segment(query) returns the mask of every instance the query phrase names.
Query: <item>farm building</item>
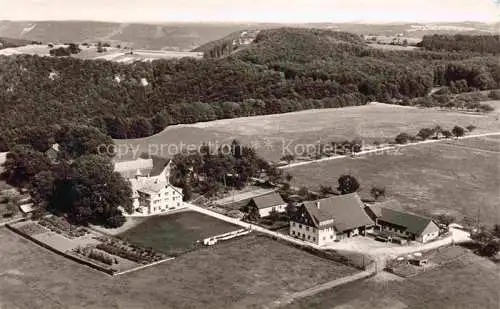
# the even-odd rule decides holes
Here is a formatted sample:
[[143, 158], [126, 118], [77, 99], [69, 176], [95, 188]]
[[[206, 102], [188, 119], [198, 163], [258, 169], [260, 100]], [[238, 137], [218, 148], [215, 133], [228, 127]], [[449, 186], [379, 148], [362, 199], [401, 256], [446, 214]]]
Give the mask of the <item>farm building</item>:
[[259, 213], [260, 217], [266, 217], [270, 215], [273, 211], [281, 213], [285, 212], [287, 205], [284, 201], [279, 193], [274, 192], [260, 196], [255, 197], [250, 200], [247, 206], [247, 211], [251, 207], [257, 208]]
[[134, 209], [136, 214], [149, 215], [157, 214], [172, 210], [175, 210], [184, 207], [182, 189], [172, 186], [169, 181], [172, 161], [159, 157], [152, 157], [147, 159], [141, 158], [133, 161], [119, 162], [115, 162], [115, 170], [130, 182], [132, 190], [132, 196]]
[[374, 206], [370, 206], [366, 208], [367, 213], [374, 219], [377, 227], [383, 232], [390, 233], [397, 236], [406, 238], [411, 240], [415, 240], [424, 243], [437, 238], [440, 230], [438, 225], [431, 219], [409, 213], [397, 211], [382, 207]]
[[290, 235], [307, 241], [322, 245], [346, 238], [364, 234], [366, 230], [373, 226], [373, 222], [364, 210], [364, 205], [360, 198], [356, 193], [331, 197], [313, 201], [306, 201], [300, 205], [297, 212], [290, 222]]

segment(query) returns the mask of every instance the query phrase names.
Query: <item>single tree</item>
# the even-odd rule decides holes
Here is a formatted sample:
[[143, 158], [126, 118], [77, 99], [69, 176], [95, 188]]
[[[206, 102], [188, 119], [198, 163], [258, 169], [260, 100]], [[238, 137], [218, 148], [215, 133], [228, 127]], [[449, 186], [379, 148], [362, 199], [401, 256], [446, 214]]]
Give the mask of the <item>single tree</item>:
[[494, 257], [500, 250], [500, 241], [497, 239], [493, 239], [495, 240], [490, 240], [486, 243], [482, 245], [478, 251], [479, 255], [486, 257]]
[[385, 197], [386, 192], [386, 188], [384, 187], [373, 186], [370, 192], [372, 196], [376, 201], [380, 199], [378, 198]]
[[309, 197], [309, 189], [306, 187], [301, 187], [297, 193], [297, 194], [305, 199], [308, 199]]
[[260, 217], [261, 218], [257, 207], [253, 205], [246, 207], [246, 216], [245, 214], [244, 219], [245, 221], [254, 222], [259, 221]]
[[465, 132], [464, 128], [463, 128], [459, 126], [454, 126], [454, 128], [452, 130], [452, 134], [456, 137], [461, 137], [465, 135]]
[[441, 214], [436, 217], [436, 221], [439, 223], [447, 226], [452, 223], [456, 220], [454, 216], [446, 214]]
[[409, 142], [411, 140], [411, 136], [406, 133], [401, 133], [396, 136], [395, 141], [398, 144], [405, 144]]
[[353, 140], [351, 144], [351, 152], [354, 153], [358, 153], [362, 151], [362, 146], [363, 142], [361, 140], [357, 139], [355, 140]]
[[359, 183], [356, 178], [350, 175], [343, 175], [339, 177], [338, 182], [338, 192], [339, 190], [341, 194], [347, 194], [356, 192], [359, 188]]
[[285, 155], [280, 159], [287, 162], [287, 164], [290, 164], [292, 160], [293, 161], [295, 158], [295, 156], [291, 154], [286, 154], [288, 155]]
[[434, 133], [433, 129], [429, 128], [424, 128], [420, 130], [417, 135], [419, 137], [423, 140], [426, 140], [431, 137]]

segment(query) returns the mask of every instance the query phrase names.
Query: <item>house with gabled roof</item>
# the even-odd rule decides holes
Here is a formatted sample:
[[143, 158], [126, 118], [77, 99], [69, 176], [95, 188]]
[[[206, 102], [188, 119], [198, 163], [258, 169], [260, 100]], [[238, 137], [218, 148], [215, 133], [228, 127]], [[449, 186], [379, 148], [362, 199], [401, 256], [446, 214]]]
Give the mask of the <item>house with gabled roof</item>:
[[267, 194], [266, 194], [252, 198], [249, 202], [246, 208], [254, 207], [258, 210], [260, 217], [265, 217], [269, 216], [273, 212], [282, 213], [286, 211], [287, 204], [282, 198], [280, 194], [276, 192], [272, 192]]
[[342, 239], [364, 234], [366, 230], [372, 227], [374, 223], [364, 210], [364, 205], [357, 193], [343, 195], [330, 197], [313, 201], [307, 201], [302, 203], [298, 208], [298, 210], [291, 219], [290, 224], [290, 235], [297, 238], [314, 243], [321, 246]]
[[124, 178], [128, 180], [131, 186], [132, 192], [133, 205], [135, 214], [152, 215], [179, 209], [184, 207], [182, 189], [174, 186], [170, 184], [170, 177], [172, 165], [172, 161], [168, 159], [160, 157], [150, 157], [148, 158], [139, 158], [133, 161], [115, 162], [115, 171], [121, 174]]
[[376, 206], [367, 206], [366, 209], [367, 213], [375, 220], [376, 225], [380, 231], [400, 237], [425, 243], [438, 237], [440, 231], [439, 227], [432, 219], [417, 215], [405, 212], [393, 210], [388, 208]]

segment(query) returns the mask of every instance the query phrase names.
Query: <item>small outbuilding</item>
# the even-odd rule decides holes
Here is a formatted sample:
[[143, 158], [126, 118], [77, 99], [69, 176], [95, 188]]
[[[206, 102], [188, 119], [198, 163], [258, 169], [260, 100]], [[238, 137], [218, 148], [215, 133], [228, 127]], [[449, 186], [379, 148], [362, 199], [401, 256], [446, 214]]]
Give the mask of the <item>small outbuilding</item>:
[[273, 211], [275, 212], [282, 213], [286, 211], [287, 204], [282, 198], [280, 194], [276, 192], [271, 193], [255, 197], [250, 200], [246, 208], [254, 207], [258, 210], [260, 217], [266, 217], [270, 215]]

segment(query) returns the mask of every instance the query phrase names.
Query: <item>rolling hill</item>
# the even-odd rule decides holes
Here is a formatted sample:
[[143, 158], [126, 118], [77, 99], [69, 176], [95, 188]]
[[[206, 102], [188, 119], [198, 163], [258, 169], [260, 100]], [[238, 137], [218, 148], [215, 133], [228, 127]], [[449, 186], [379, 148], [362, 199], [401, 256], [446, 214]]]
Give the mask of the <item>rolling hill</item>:
[[359, 35], [326, 29], [284, 28], [257, 31], [248, 38], [240, 34], [234, 38], [246, 46], [229, 54], [206, 59], [187, 58], [146, 62], [121, 63], [102, 60], [84, 60], [71, 57], [39, 57], [27, 55], [0, 56], [0, 114], [12, 115], [1, 122], [0, 148], [9, 148], [26, 136], [37, 136], [23, 131], [27, 125], [43, 130], [55, 123], [81, 123], [94, 125], [114, 138], [135, 138], [147, 136], [160, 131], [169, 125], [266, 114], [275, 114], [314, 108], [328, 108], [361, 105], [371, 101], [438, 106], [450, 103], [445, 96], [438, 101], [421, 102], [410, 99], [426, 96], [434, 86], [447, 86], [452, 93], [499, 88], [500, 76], [498, 58], [491, 54], [421, 50], [413, 51], [389, 51], [370, 48]]
[[41, 41], [47, 43], [86, 42], [92, 42], [103, 41], [115, 45], [119, 44], [133, 48], [187, 51], [210, 41], [215, 40], [237, 30], [246, 29], [249, 25], [242, 24], [220, 24], [216, 23], [210, 24], [193, 23], [156, 25], [150, 24], [137, 24], [82, 21], [52, 21], [32, 22], [0, 21], [0, 37], [5, 37]]
[[388, 24], [350, 23], [283, 24], [255, 23], [179, 23], [157, 24], [122, 23], [87, 21], [0, 21], [0, 37], [41, 41], [45, 43], [90, 42], [104, 41], [116, 45], [126, 46], [136, 49], [159, 49], [183, 51], [188, 51], [202, 45], [239, 31], [243, 31], [275, 28], [284, 26], [310, 28], [323, 28], [351, 32], [356, 34], [392, 36], [402, 34], [408, 37], [421, 37], [428, 34], [452, 34], [461, 32], [476, 33], [500, 32], [500, 23], [494, 24], [488, 24], [472, 22], [458, 23], [442, 23], [424, 24], [410, 23]]

